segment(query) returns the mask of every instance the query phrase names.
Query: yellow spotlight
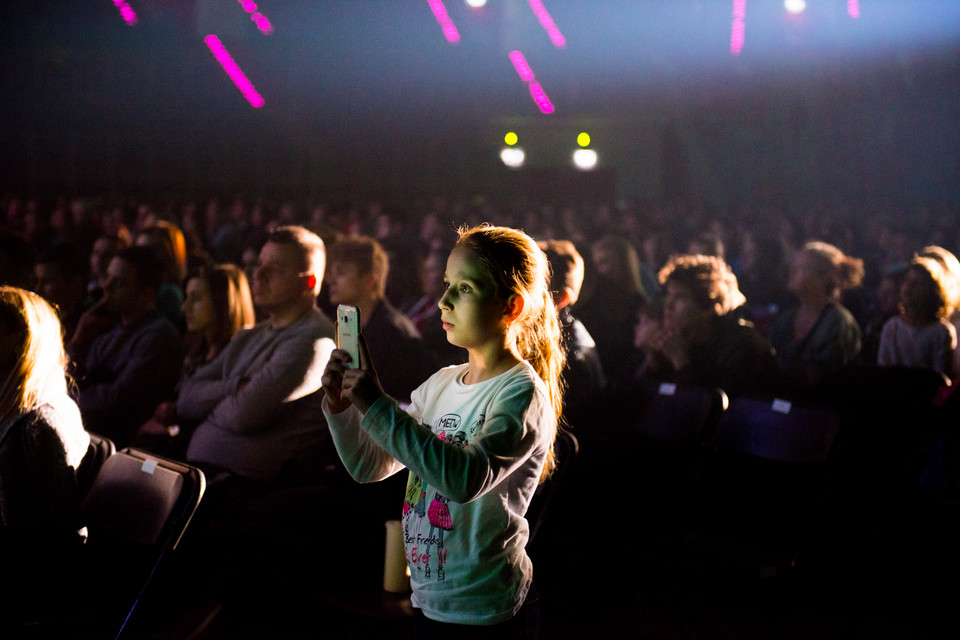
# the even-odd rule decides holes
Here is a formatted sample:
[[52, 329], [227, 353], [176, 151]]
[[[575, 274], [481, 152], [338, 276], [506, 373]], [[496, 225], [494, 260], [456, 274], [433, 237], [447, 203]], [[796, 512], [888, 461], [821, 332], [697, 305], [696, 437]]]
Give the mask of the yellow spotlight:
[[510, 146], [516, 145], [518, 141], [518, 137], [516, 133], [511, 131], [506, 134], [504, 138], [505, 143]]
[[591, 141], [589, 134], [582, 132], [578, 135], [577, 140], [579, 146], [584, 147], [588, 147]]

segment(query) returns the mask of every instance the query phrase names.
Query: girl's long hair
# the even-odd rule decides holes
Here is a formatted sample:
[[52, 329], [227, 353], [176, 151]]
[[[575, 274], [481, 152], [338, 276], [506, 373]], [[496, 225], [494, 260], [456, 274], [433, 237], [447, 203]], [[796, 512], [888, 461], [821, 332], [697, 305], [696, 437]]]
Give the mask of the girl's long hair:
[[47, 398], [66, 394], [67, 386], [66, 369], [68, 360], [63, 346], [60, 321], [54, 308], [45, 300], [35, 293], [12, 286], [0, 286], [0, 325], [15, 338], [16, 353], [12, 354], [12, 361], [9, 371], [0, 374], [0, 423], [36, 408], [45, 402]]
[[[508, 337], [515, 341], [520, 356], [530, 363], [546, 385], [551, 403], [560, 424], [564, 386], [562, 375], [565, 357], [559, 321], [549, 288], [550, 273], [547, 259], [534, 240], [521, 231], [507, 227], [499, 227], [485, 224], [470, 228], [461, 228], [456, 246], [470, 251], [496, 283], [498, 296], [506, 298], [512, 294], [520, 295], [525, 301], [523, 311], [511, 327]], [[541, 480], [549, 477], [556, 465], [552, 445], [549, 450]], [[551, 444], [557, 435], [554, 431]]]

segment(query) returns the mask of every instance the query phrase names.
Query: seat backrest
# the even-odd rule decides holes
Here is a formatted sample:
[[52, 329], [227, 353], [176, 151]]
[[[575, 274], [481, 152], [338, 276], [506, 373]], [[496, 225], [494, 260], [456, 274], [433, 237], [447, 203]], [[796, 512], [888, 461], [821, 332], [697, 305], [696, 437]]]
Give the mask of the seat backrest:
[[104, 462], [117, 451], [112, 439], [93, 433], [89, 433], [90, 441], [87, 452], [81, 462], [76, 471], [77, 484], [81, 501], [85, 498]]
[[205, 477], [196, 467], [159, 457], [139, 449], [127, 448], [110, 455], [103, 463], [82, 505], [82, 511], [89, 533], [88, 546], [90, 550], [94, 585], [105, 606], [114, 604], [127, 620], [166, 554], [177, 546], [201, 499], [205, 488]]
[[836, 470], [835, 451], [843, 416], [831, 407], [801, 404], [780, 399], [733, 397], [710, 439], [697, 482], [697, 510], [704, 522], [725, 522], [730, 528], [738, 528], [742, 535], [777, 530], [783, 532], [808, 521], [830, 495]]
[[698, 443], [702, 437], [708, 436], [728, 406], [728, 398], [721, 389], [649, 380], [640, 385], [636, 397], [631, 400], [635, 408], [632, 412], [630, 429], [634, 433], [644, 438], [666, 441]]
[[730, 451], [778, 462], [815, 464], [827, 462], [841, 425], [841, 415], [831, 407], [798, 404], [787, 400], [746, 397], [733, 398], [720, 419], [710, 440], [711, 448]]

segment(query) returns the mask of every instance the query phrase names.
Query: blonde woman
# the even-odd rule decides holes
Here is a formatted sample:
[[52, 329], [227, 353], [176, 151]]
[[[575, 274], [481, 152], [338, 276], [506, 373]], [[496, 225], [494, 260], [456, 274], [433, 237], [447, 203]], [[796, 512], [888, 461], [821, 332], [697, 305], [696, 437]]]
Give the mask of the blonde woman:
[[79, 553], [81, 541], [79, 503], [75, 472], [89, 446], [89, 436], [83, 428], [79, 410], [68, 394], [65, 370], [66, 358], [61, 336], [60, 322], [54, 309], [39, 295], [16, 287], [0, 286], [0, 460], [0, 561], [7, 584], [14, 588], [16, 604], [9, 610], [15, 615], [26, 615], [52, 605], [59, 585], [68, 584], [65, 579], [69, 560]]

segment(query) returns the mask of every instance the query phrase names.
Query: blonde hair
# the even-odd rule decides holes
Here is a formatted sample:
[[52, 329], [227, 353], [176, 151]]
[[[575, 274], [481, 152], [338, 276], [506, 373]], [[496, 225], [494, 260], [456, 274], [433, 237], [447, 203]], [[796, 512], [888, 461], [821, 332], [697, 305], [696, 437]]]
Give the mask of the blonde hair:
[[[562, 410], [563, 385], [562, 372], [565, 361], [565, 352], [561, 344], [562, 336], [556, 311], [549, 288], [550, 272], [546, 255], [529, 236], [520, 230], [483, 224], [475, 227], [460, 229], [456, 247], [469, 251], [490, 276], [497, 289], [496, 294], [504, 299], [515, 293], [524, 299], [523, 310], [510, 327], [508, 337], [514, 341], [521, 357], [528, 361], [546, 385], [550, 401], [559, 422]], [[552, 445], [548, 450], [542, 480], [549, 477], [556, 465]], [[551, 446], [556, 435], [554, 431]]]
[[951, 252], [939, 246], [931, 245], [925, 247], [920, 250], [918, 257], [925, 257], [933, 259], [940, 263], [944, 271], [943, 283], [951, 313], [960, 306], [960, 260]]
[[64, 349], [59, 318], [53, 307], [40, 296], [32, 292], [12, 286], [0, 286], [0, 325], [14, 337], [16, 352], [10, 355], [11, 366], [0, 386], [0, 421], [31, 411], [44, 403], [47, 397], [56, 394], [65, 395], [67, 390], [66, 366], [68, 361]]
[[829, 278], [829, 289], [827, 293], [835, 297], [839, 296], [841, 291], [858, 286], [862, 281], [864, 274], [864, 265], [861, 259], [846, 255], [837, 247], [828, 243], [820, 241], [807, 242], [801, 250], [814, 257], [817, 269]]

